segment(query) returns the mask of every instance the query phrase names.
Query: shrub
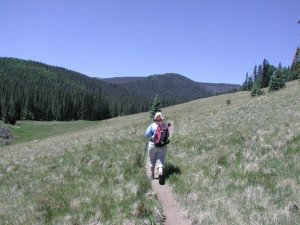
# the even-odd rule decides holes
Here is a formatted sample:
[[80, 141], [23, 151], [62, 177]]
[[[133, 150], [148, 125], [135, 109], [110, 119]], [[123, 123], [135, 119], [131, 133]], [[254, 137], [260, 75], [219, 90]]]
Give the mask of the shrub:
[[4, 118], [4, 123], [8, 124], [15, 125], [17, 121], [15, 116], [11, 114], [7, 114]]
[[1, 116], [3, 120], [4, 123], [8, 124], [15, 125], [18, 118], [17, 112], [15, 107], [15, 103], [13, 101], [5, 102], [4, 99], [1, 99], [1, 105], [0, 103], [1, 109]]
[[14, 135], [12, 133], [11, 129], [6, 127], [7, 128], [0, 128], [0, 145], [7, 145], [14, 139]]
[[264, 94], [264, 92], [261, 88], [259, 84], [256, 84], [252, 87], [251, 94], [252, 97], [262, 95]]
[[285, 87], [285, 82], [284, 77], [281, 71], [279, 70], [275, 70], [273, 74], [270, 81], [269, 86], [269, 91], [275, 91], [280, 89], [284, 87]]

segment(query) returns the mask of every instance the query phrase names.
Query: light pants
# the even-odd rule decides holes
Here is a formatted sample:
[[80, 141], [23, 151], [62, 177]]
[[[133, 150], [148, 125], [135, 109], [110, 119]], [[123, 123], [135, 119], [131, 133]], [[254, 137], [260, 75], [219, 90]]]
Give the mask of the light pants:
[[156, 147], [153, 142], [149, 141], [148, 148], [148, 149], [149, 167], [154, 169], [155, 165], [159, 168], [163, 168], [166, 154], [167, 150], [167, 146], [160, 147]]

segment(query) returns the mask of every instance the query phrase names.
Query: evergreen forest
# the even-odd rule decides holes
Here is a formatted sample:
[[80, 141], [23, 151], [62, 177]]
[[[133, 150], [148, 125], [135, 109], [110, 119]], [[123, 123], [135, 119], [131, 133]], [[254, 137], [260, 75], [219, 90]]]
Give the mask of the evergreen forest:
[[[79, 120], [101, 120], [118, 116], [148, 111], [151, 104], [156, 95], [160, 96], [162, 108], [168, 106], [210, 96], [216, 94], [198, 85], [197, 83], [183, 76], [176, 74], [154, 75], [140, 79], [134, 79], [128, 83], [114, 83], [98, 78], [93, 78], [77, 72], [60, 67], [52, 66], [39, 62], [14, 58], [0, 57], [0, 118], [6, 123], [14, 124], [18, 120], [45, 120], [49, 121], [54, 120], [60, 121]], [[230, 85], [223, 90], [227, 90], [232, 87]]]

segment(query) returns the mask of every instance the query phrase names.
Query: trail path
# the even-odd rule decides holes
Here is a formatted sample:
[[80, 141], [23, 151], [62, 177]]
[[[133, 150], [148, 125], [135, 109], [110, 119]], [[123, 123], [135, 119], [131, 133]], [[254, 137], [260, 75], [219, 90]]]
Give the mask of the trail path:
[[[155, 179], [152, 180], [152, 189], [157, 196], [157, 197], [163, 208], [163, 215], [164, 225], [192, 225], [192, 221], [189, 219], [187, 213], [180, 205], [175, 199], [172, 190], [172, 189], [166, 182], [164, 185], [160, 185], [157, 178], [158, 176], [159, 175], [155, 174]], [[147, 173], [150, 174], [150, 171], [147, 165]]]

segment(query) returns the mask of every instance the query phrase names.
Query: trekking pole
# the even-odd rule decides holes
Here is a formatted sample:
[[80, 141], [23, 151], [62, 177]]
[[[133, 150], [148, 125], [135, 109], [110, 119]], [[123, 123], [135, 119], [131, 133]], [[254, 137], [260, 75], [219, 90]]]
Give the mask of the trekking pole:
[[145, 159], [145, 155], [147, 150], [148, 142], [145, 143], [145, 148], [142, 162], [141, 162], [143, 166], [143, 164]]

